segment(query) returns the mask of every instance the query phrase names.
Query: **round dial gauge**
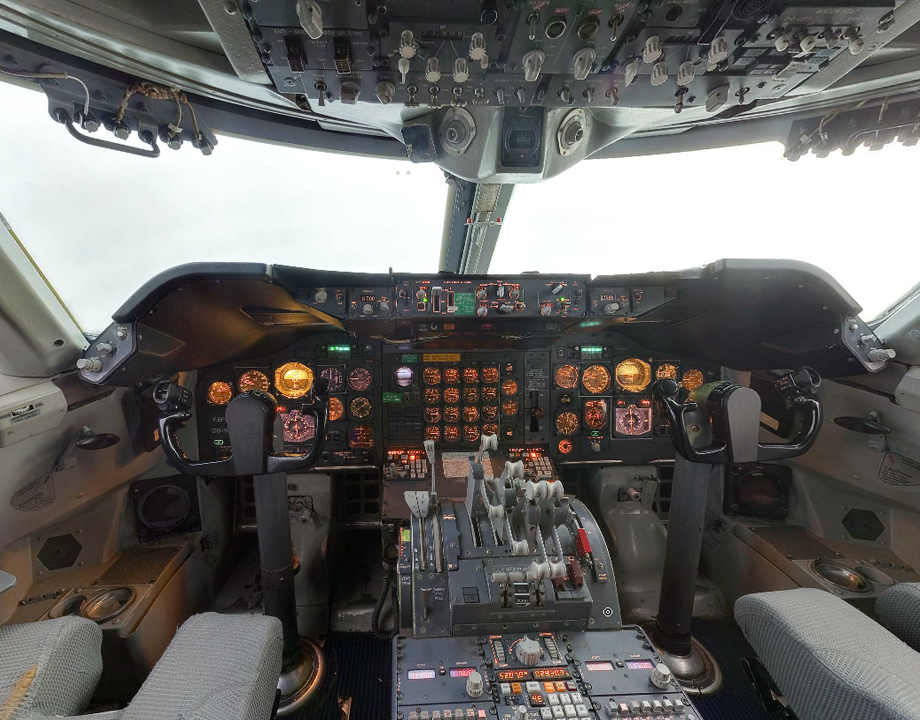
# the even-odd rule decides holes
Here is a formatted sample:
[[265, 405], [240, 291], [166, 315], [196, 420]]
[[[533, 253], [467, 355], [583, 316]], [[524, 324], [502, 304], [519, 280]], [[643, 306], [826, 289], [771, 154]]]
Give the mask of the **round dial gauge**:
[[495, 424], [488, 423], [483, 425], [483, 433], [487, 435], [497, 435], [499, 430], [498, 426], [499, 425]]
[[446, 425], [443, 430], [444, 440], [448, 442], [455, 442], [459, 441], [460, 437], [460, 430], [459, 426], [455, 425]]
[[250, 370], [245, 372], [240, 376], [238, 384], [240, 392], [246, 392], [252, 390], [259, 390], [264, 392], [268, 392], [270, 387], [270, 382], [268, 377], [260, 371], [256, 370]]
[[299, 398], [307, 394], [313, 386], [314, 375], [310, 368], [298, 362], [292, 362], [283, 365], [276, 369], [274, 376], [275, 387], [281, 395], [293, 399]]
[[445, 402], [451, 404], [455, 404], [459, 402], [460, 396], [460, 390], [457, 388], [449, 387], [444, 389], [443, 396]]
[[464, 406], [462, 412], [463, 417], [464, 421], [469, 423], [476, 422], [479, 418], [479, 409], [475, 406]]
[[518, 390], [518, 386], [516, 381], [508, 379], [502, 382], [501, 387], [502, 394], [505, 396], [512, 396], [517, 394]]
[[218, 381], [211, 384], [208, 389], [207, 395], [209, 404], [220, 405], [225, 405], [230, 401], [233, 395], [233, 391], [231, 385], [226, 382]]
[[648, 385], [651, 378], [651, 369], [649, 363], [637, 358], [628, 358], [617, 365], [615, 373], [617, 384], [622, 388], [630, 392], [642, 392]]
[[564, 436], [571, 436], [577, 433], [580, 425], [578, 417], [575, 413], [569, 412], [563, 412], [556, 417], [555, 426], [558, 434]]
[[372, 403], [367, 397], [359, 396], [352, 399], [349, 405], [349, 409], [350, 413], [353, 418], [362, 419], [369, 417], [372, 410]]
[[441, 381], [441, 373], [440, 368], [429, 366], [424, 368], [423, 373], [423, 379], [426, 385], [438, 385]]
[[446, 406], [443, 410], [443, 417], [446, 422], [458, 422], [460, 418], [460, 408], [456, 406]]
[[459, 368], [453, 367], [445, 367], [443, 370], [443, 379], [446, 384], [459, 384], [460, 380], [460, 372]]
[[585, 402], [584, 411], [584, 421], [586, 426], [592, 430], [601, 430], [607, 425], [608, 417], [608, 410], [607, 401], [603, 400], [589, 400]]
[[516, 400], [504, 400], [501, 405], [501, 410], [503, 415], [508, 416], [512, 416], [518, 414], [518, 404]]
[[441, 396], [440, 390], [436, 388], [426, 388], [424, 394], [425, 402], [428, 404], [436, 404], [440, 402]]
[[463, 430], [463, 435], [465, 440], [469, 442], [474, 442], [480, 440], [480, 431], [478, 425], [464, 425]]
[[493, 420], [497, 419], [498, 415], [498, 407], [493, 405], [488, 405], [482, 407], [482, 415], [483, 419], [488, 420]]
[[493, 366], [482, 367], [481, 375], [483, 383], [492, 384], [497, 383], [499, 376], [498, 368]]
[[430, 425], [425, 428], [425, 440], [440, 441], [441, 437], [441, 428], [436, 425]]
[[582, 384], [585, 390], [592, 394], [601, 394], [605, 392], [610, 388], [611, 382], [611, 378], [609, 370], [604, 365], [592, 365], [584, 370], [582, 377]]
[[573, 398], [572, 394], [568, 393], [563, 393], [558, 396], [557, 400], [560, 405], [569, 405], [573, 402]]
[[690, 369], [684, 373], [681, 379], [681, 385], [689, 391], [695, 390], [703, 385], [705, 381], [703, 374], [699, 369]]
[[355, 449], [368, 449], [373, 447], [374, 441], [373, 430], [370, 426], [364, 425], [354, 425], [349, 431], [348, 443], [350, 448]]
[[676, 382], [678, 379], [678, 369], [676, 365], [671, 363], [662, 363], [656, 367], [655, 374], [656, 379], [670, 379]]
[[497, 387], [482, 387], [481, 390], [482, 399], [485, 401], [495, 401], [498, 396]]
[[573, 449], [573, 444], [571, 440], [564, 439], [559, 441], [558, 445], [558, 449], [561, 454], [565, 455], [571, 453]]
[[405, 366], [401, 366], [394, 372], [394, 380], [397, 386], [401, 388], [408, 388], [413, 384], [415, 376], [415, 372], [411, 367]]
[[328, 392], [332, 393], [341, 391], [344, 386], [344, 377], [342, 372], [340, 369], [333, 367], [328, 367], [320, 370], [320, 376], [328, 381]]
[[351, 389], [358, 392], [364, 392], [371, 386], [372, 380], [371, 372], [365, 368], [355, 368], [348, 374], [348, 384]]
[[556, 387], [566, 389], [573, 389], [577, 387], [578, 383], [578, 372], [577, 368], [571, 365], [562, 365], [555, 372], [554, 378]]
[[328, 404], [328, 420], [332, 422], [340, 420], [344, 414], [344, 406], [340, 398], [330, 396]]
[[424, 418], [427, 423], [439, 423], [441, 416], [441, 410], [437, 407], [426, 407], [424, 410]]
[[512, 362], [505, 362], [502, 367], [502, 373], [505, 375], [510, 375], [514, 373], [516, 368], [515, 364]]
[[642, 435], [651, 431], [651, 425], [652, 411], [650, 407], [639, 407], [633, 404], [629, 404], [626, 408], [616, 408], [616, 428], [617, 432], [623, 435], [632, 436]]
[[479, 395], [479, 389], [476, 387], [464, 387], [462, 391], [462, 395], [464, 403], [474, 403], [478, 401]]
[[502, 433], [505, 438], [509, 440], [514, 440], [517, 434], [515, 426], [506, 426], [502, 428]]
[[479, 381], [479, 372], [476, 368], [472, 367], [465, 367], [462, 372], [462, 379], [465, 384], [477, 384]]
[[315, 420], [312, 416], [304, 415], [298, 410], [293, 410], [281, 414], [283, 422], [283, 441], [289, 443], [302, 443], [313, 438], [315, 434]]

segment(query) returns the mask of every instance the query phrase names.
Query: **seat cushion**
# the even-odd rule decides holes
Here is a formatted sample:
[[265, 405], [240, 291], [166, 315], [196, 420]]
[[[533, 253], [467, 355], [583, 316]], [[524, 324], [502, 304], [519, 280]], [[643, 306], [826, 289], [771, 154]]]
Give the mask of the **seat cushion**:
[[37, 714], [48, 715], [73, 715], [83, 711], [92, 696], [102, 672], [101, 644], [102, 632], [95, 622], [77, 616], [67, 616], [55, 619], [0, 627], [0, 718], [12, 720]]
[[880, 621], [895, 634], [914, 649], [920, 652], [920, 583], [901, 583], [890, 588], [881, 594], [877, 601], [875, 608]]
[[183, 624], [143, 685], [129, 705], [120, 716], [119, 720], [266, 720], [270, 717], [281, 668], [282, 644], [281, 623], [273, 617], [207, 613], [191, 617]]
[[904, 720], [920, 718], [920, 655], [865, 615], [841, 599], [822, 590], [802, 588], [794, 590], [753, 594], [742, 597], [735, 603], [735, 617], [746, 637], [801, 720]]

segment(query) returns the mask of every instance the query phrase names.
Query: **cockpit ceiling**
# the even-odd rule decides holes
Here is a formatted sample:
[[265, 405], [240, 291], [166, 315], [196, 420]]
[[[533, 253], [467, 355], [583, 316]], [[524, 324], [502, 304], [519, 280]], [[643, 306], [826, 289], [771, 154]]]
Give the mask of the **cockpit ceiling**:
[[[407, 154], [414, 162], [434, 161], [459, 178], [475, 181], [531, 182], [555, 175], [582, 159], [611, 153], [609, 147], [641, 135], [687, 136], [683, 149], [694, 147], [693, 129], [783, 118], [788, 122], [766, 128], [772, 139], [786, 140], [792, 118], [909, 94], [920, 81], [915, 23], [920, 19], [920, 0], [886, 0], [870, 3], [699, 0], [613, 3], [609, 0], [548, 5], [537, 0], [463, 0], [445, 5], [414, 0], [366, 0], [320, 3], [315, 0], [200, 0], [197, 6], [184, 3], [80, 3], [56, 0], [28, 3], [0, 0], [0, 44], [19, 70], [37, 70], [36, 54], [62, 67], [118, 71], [123, 82], [173, 84], [201, 104], [202, 122], [213, 130], [313, 146], [379, 154]], [[348, 143], [322, 137], [348, 132]], [[125, 118], [130, 127], [134, 106]]]

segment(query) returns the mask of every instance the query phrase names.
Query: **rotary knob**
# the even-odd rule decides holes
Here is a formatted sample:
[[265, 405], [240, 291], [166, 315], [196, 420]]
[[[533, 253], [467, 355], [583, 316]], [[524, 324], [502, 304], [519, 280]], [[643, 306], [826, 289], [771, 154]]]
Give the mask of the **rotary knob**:
[[315, 291], [314, 298], [314, 303], [321, 304], [326, 302], [328, 298], [328, 293], [324, 288], [320, 288]]
[[103, 365], [100, 359], [96, 358], [82, 358], [77, 360], [76, 367], [87, 372], [97, 372], [102, 371]]
[[363, 305], [362, 311], [364, 315], [372, 315], [374, 312], [374, 306], [369, 303]]
[[552, 311], [552, 306], [550, 305], [544, 305], [542, 306], [541, 307], [540, 312], [542, 316], [547, 316], [551, 315]]
[[539, 662], [540, 656], [540, 643], [532, 639], [525, 635], [516, 645], [515, 653], [518, 660], [526, 667], [533, 667]]
[[104, 356], [112, 354], [114, 350], [113, 346], [109, 343], [104, 342], [96, 344], [96, 349], [99, 354]]
[[479, 306], [477, 309], [477, 315], [481, 317], [485, 317], [488, 313], [488, 307], [486, 306]]
[[470, 674], [467, 679], [466, 688], [466, 693], [472, 698], [479, 698], [483, 693], [483, 680], [482, 676], [479, 672], [474, 670]]
[[620, 308], [620, 304], [617, 302], [612, 302], [604, 305], [604, 313], [608, 315], [612, 315], [616, 313]]
[[661, 689], [666, 689], [669, 687], [671, 680], [671, 673], [668, 667], [662, 663], [658, 663], [652, 672], [650, 678], [652, 684]]
[[382, 313], [388, 313], [389, 311], [389, 304], [387, 300], [381, 300], [379, 304], [379, 308]]

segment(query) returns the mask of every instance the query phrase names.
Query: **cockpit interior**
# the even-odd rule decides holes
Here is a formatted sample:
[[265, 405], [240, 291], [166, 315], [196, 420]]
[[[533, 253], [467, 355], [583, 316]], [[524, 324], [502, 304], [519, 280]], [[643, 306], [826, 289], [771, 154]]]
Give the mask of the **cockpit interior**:
[[[228, 260], [215, 241], [208, 262], [172, 262], [106, 311], [107, 327], [84, 333], [9, 222], [0, 221], [0, 720], [570, 720], [917, 720], [920, 709], [920, 285], [872, 317], [827, 270], [795, 259], [749, 258], [743, 231], [712, 222], [711, 233], [737, 234], [739, 254], [681, 270], [657, 270], [651, 224], [645, 229], [649, 272], [530, 271], [525, 247], [516, 273], [489, 271], [515, 186], [563, 176], [576, 162], [605, 162], [615, 176], [618, 159], [779, 139], [789, 160], [918, 141], [920, 1], [689, 0], [551, 3], [540, 0], [205, 0], [161, 3], [0, 0], [0, 79], [46, 95], [50, 123], [100, 157], [128, 156], [135, 169], [174, 150], [207, 164], [224, 137], [437, 165], [448, 181], [438, 263], [430, 272], [404, 272], [395, 242], [391, 266], [372, 273], [266, 262], [254, 242], [251, 262]], [[706, 212], [718, 183], [710, 176], [700, 185], [670, 185], [662, 216]], [[556, 243], [594, 243], [600, 255], [627, 241], [598, 219], [595, 237], [574, 233]], [[343, 187], [341, 212], [360, 213], [362, 197]], [[130, 227], [104, 239], [112, 253], [130, 245]], [[109, 270], [98, 262], [86, 292], [109, 281]], [[411, 223], [412, 202], [393, 195], [393, 207]], [[755, 213], [779, 208], [777, 188]], [[819, 179], [807, 172], [797, 193]], [[274, 182], [268, 169], [251, 182]]]

